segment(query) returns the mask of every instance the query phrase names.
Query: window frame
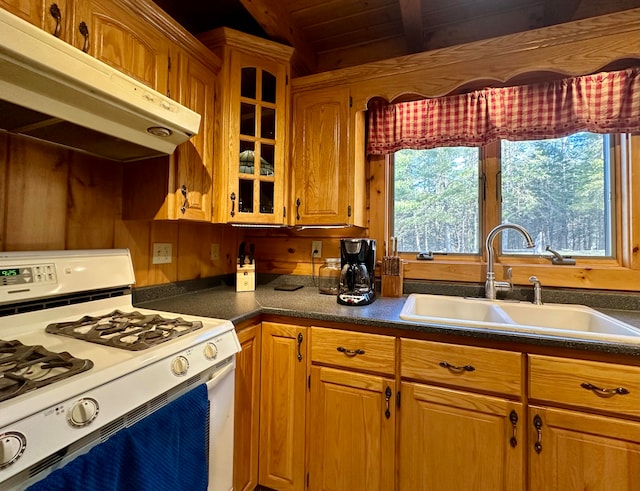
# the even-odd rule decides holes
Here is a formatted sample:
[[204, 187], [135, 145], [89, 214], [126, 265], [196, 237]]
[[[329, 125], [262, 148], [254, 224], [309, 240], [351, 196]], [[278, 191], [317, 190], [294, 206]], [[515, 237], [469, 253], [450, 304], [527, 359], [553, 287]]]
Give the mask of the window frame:
[[[614, 164], [612, 190], [615, 195], [614, 212], [615, 232], [611, 240], [615, 258], [577, 258], [576, 265], [553, 265], [549, 259], [542, 257], [505, 255], [500, 253], [500, 235], [495, 238], [494, 246], [496, 251], [494, 267], [497, 279], [505, 279], [507, 268], [512, 267], [514, 284], [528, 285], [528, 277], [535, 274], [544, 286], [614, 290], [640, 290], [640, 172], [634, 172], [634, 165], [640, 167], [640, 134], [634, 135], [617, 135], [611, 138]], [[491, 229], [500, 223], [500, 207], [497, 199], [485, 200], [480, 205], [481, 254], [477, 255], [436, 256], [430, 261], [417, 260], [412, 253], [401, 253], [405, 266], [405, 279], [476, 283], [484, 283], [486, 272], [486, 252], [484, 248], [484, 240]], [[370, 232], [388, 242], [391, 233], [393, 216], [393, 155], [371, 157], [371, 171], [377, 176], [376, 168], [384, 164], [385, 193], [386, 199], [371, 203], [372, 207], [384, 205], [385, 224], [381, 229], [373, 223]], [[486, 194], [494, 193], [497, 186], [497, 173], [500, 161], [498, 143], [492, 143], [480, 148], [481, 170], [485, 177]]]

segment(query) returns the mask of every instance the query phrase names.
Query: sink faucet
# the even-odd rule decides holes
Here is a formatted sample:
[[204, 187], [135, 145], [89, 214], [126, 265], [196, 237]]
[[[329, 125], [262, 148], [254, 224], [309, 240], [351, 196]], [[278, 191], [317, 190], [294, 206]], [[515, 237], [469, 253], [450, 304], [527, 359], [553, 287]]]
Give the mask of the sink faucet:
[[512, 287], [511, 278], [506, 282], [495, 281], [494, 264], [494, 259], [493, 242], [496, 235], [505, 229], [512, 229], [521, 233], [526, 240], [526, 244], [528, 248], [533, 248], [535, 245], [534, 241], [528, 231], [521, 226], [516, 224], [505, 223], [497, 226], [492, 229], [487, 236], [485, 244], [485, 248], [487, 253], [487, 269], [485, 285], [485, 298], [490, 299], [496, 299], [496, 292], [510, 290]]

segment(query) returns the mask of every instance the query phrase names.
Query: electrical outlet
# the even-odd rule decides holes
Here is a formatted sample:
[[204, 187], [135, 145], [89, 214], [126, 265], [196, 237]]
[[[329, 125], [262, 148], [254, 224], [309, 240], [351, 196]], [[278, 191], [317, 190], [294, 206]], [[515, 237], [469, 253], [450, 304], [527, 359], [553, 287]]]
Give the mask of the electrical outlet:
[[211, 261], [218, 261], [219, 259], [220, 248], [220, 244], [216, 243], [212, 243], [211, 246], [210, 253], [210, 257]]
[[172, 262], [172, 243], [153, 243], [153, 249], [152, 264], [167, 264]]
[[322, 241], [312, 241], [312, 257], [315, 258], [321, 258], [322, 256]]

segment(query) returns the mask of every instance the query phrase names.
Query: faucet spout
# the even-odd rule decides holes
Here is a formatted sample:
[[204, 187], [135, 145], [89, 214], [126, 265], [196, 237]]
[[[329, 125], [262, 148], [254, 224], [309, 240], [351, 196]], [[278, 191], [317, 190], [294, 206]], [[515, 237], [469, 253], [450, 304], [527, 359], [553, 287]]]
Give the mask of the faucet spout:
[[485, 243], [485, 248], [487, 255], [487, 269], [485, 285], [485, 298], [490, 299], [495, 299], [497, 291], [510, 290], [512, 286], [511, 282], [496, 282], [494, 270], [494, 257], [493, 242], [496, 236], [505, 229], [512, 229], [517, 231], [522, 234], [526, 241], [527, 248], [533, 248], [535, 244], [533, 239], [529, 232], [523, 227], [517, 224], [505, 223], [497, 226], [492, 229], [487, 236]]

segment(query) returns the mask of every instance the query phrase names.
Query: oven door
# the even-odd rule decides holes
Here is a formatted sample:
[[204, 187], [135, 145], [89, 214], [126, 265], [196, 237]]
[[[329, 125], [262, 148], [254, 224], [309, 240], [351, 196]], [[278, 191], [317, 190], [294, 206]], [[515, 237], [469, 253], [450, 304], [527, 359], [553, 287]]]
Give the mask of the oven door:
[[233, 451], [234, 429], [234, 404], [235, 382], [235, 354], [232, 361], [214, 373], [206, 383], [208, 392], [209, 408], [209, 491], [229, 491], [233, 489]]

